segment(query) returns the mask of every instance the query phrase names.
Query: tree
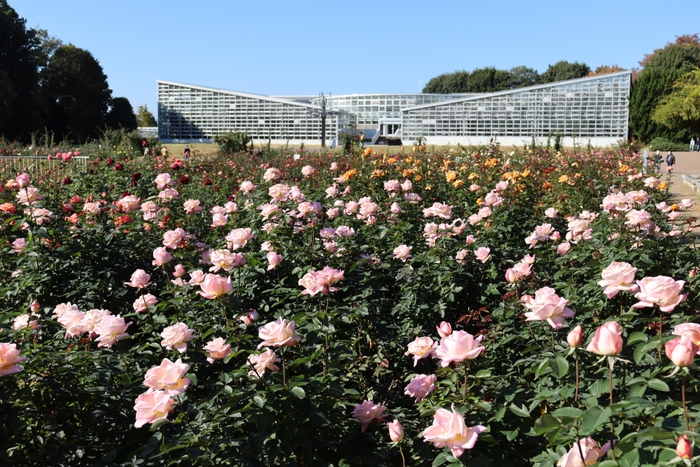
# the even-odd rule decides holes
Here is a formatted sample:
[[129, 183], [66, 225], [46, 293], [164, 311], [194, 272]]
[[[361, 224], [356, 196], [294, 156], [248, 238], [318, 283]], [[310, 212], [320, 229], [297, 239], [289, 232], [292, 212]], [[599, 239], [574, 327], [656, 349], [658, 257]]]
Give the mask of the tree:
[[510, 79], [509, 88], [512, 89], [536, 85], [539, 81], [539, 73], [535, 70], [531, 68], [523, 66], [517, 66], [510, 69], [509, 73], [510, 75]]
[[146, 105], [141, 105], [143, 106], [139, 106], [136, 114], [137, 126], [140, 127], [157, 127], [157, 122], [153, 114], [148, 110]]
[[508, 89], [510, 88], [510, 72], [503, 70], [499, 70], [493, 67], [485, 67], [487, 68], [476, 69], [470, 72], [462, 70], [444, 74], [430, 80], [423, 89], [423, 93], [478, 93], [493, 92]]
[[540, 75], [539, 83], [548, 83], [574, 79], [587, 76], [591, 70], [586, 64], [576, 62], [572, 63], [565, 61], [560, 61], [553, 65], [550, 65], [546, 71]]
[[38, 58], [39, 66], [42, 68], [46, 67], [53, 54], [63, 43], [60, 39], [49, 35], [48, 31], [44, 29], [36, 29], [36, 36], [39, 41], [38, 55], [39, 59]]
[[645, 54], [644, 58], [638, 63], [643, 67], [646, 67], [659, 53], [666, 49], [670, 46], [674, 45], [689, 45], [694, 47], [700, 49], [700, 39], [697, 33], [691, 35], [685, 34], [687, 35], [676, 36], [676, 41], [667, 43], [665, 47], [659, 49], [655, 49], [651, 54]]
[[38, 99], [38, 53], [39, 41], [34, 30], [26, 28], [26, 21], [18, 16], [16, 12], [9, 6], [6, 0], [0, 0], [0, 135], [10, 139], [15, 139], [19, 138], [28, 139], [30, 133], [41, 127]]
[[662, 137], [677, 142], [683, 142], [691, 136], [688, 129], [673, 129], [652, 120], [652, 114], [659, 101], [671, 93], [673, 83], [682, 76], [700, 65], [700, 49], [692, 44], [683, 44], [673, 43], [660, 50], [656, 50], [653, 55], [637, 78], [632, 87], [630, 99], [630, 126], [637, 139], [644, 142], [650, 141], [656, 137]]
[[111, 107], [107, 115], [106, 120], [107, 126], [114, 129], [124, 128], [125, 130], [132, 131], [137, 130], [137, 120], [135, 114], [134, 116], [133, 108], [127, 98], [123, 97], [117, 97], [112, 99], [111, 100]]
[[616, 65], [609, 66], [607, 65], [599, 65], [595, 70], [590, 72], [587, 76], [596, 76], [624, 71], [626, 70]]
[[684, 75], [674, 83], [672, 92], [660, 99], [652, 114], [652, 119], [655, 123], [663, 125], [672, 130], [679, 131], [684, 129], [689, 130], [692, 134], [696, 134], [700, 133], [700, 69], [696, 69]]
[[108, 86], [107, 79], [99, 63], [90, 52], [70, 44], [59, 46], [52, 55], [47, 65], [41, 72], [41, 90], [48, 129], [59, 137], [67, 138], [81, 142], [98, 135], [100, 130], [104, 128], [112, 92]]

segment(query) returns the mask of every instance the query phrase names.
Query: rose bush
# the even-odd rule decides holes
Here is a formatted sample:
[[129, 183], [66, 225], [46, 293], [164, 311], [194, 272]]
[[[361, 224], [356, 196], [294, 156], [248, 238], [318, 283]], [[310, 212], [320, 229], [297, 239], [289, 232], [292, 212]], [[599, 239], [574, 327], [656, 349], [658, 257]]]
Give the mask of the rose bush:
[[[664, 464], [675, 458], [678, 438], [696, 439], [698, 393], [692, 355], [697, 348], [698, 260], [683, 202], [670, 210], [666, 182], [646, 183], [654, 173], [636, 154], [618, 150], [558, 152], [539, 150], [501, 152], [494, 148], [347, 154], [282, 150], [228, 157], [194, 157], [181, 162], [94, 146], [80, 151], [91, 158], [84, 167], [73, 158], [33, 173], [0, 165], [0, 335], [4, 371], [0, 381], [0, 458], [4, 465], [400, 465], [403, 455], [407, 465], [576, 465], [577, 446], [584, 448], [585, 462], [605, 459], [624, 466]], [[613, 363], [601, 366], [599, 353]]]

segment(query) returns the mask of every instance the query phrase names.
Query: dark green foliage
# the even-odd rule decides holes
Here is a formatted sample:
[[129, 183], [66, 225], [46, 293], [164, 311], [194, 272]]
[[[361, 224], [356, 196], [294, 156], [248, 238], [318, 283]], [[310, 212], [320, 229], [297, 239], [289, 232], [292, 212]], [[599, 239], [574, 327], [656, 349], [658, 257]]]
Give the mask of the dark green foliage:
[[111, 100], [111, 107], [106, 118], [108, 127], [113, 129], [124, 128], [125, 130], [132, 131], [137, 129], [137, 120], [133, 110], [133, 108], [127, 98], [123, 97], [118, 97]]
[[245, 133], [241, 132], [231, 132], [223, 135], [218, 135], [214, 137], [214, 141], [219, 147], [220, 154], [228, 155], [247, 150], [248, 145], [251, 141], [251, 137]]
[[146, 105], [138, 106], [136, 117], [138, 127], [153, 127], [157, 126], [157, 122], [154, 116], [148, 109]]
[[587, 76], [591, 70], [587, 64], [575, 62], [571, 63], [567, 61], [560, 61], [552, 65], [550, 65], [546, 71], [539, 76], [539, 83], [541, 84], [581, 78]]
[[659, 136], [650, 141], [649, 145], [653, 150], [668, 151], [670, 150], [679, 152], [682, 151], [687, 151], [689, 147], [687, 143], [675, 142]]

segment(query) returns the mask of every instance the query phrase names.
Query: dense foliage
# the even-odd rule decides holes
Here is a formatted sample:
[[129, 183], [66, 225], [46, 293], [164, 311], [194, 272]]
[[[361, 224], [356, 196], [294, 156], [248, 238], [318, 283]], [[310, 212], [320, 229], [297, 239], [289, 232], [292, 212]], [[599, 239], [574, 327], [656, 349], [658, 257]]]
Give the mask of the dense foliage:
[[[673, 365], [660, 346], [671, 338], [674, 326], [694, 319], [698, 304], [697, 257], [683, 212], [690, 202], [667, 206], [668, 187], [635, 154], [617, 150], [563, 153], [546, 150], [500, 152], [495, 148], [380, 154], [364, 148], [353, 154], [283, 151], [222, 157], [194, 155], [188, 162], [140, 157], [140, 151], [93, 146], [80, 149], [88, 164], [68, 150], [53, 151], [43, 165], [2, 167], [4, 187], [0, 193], [0, 456], [3, 465], [316, 465], [405, 465], [553, 466], [570, 450], [562, 465], [576, 465], [574, 442], [581, 438], [587, 462], [607, 456], [607, 465], [656, 465], [676, 458], [676, 438], [684, 434], [695, 440], [699, 399], [695, 369], [672, 376]], [[636, 267], [624, 290], [611, 295], [614, 280], [604, 274], [615, 261]], [[669, 276], [671, 293], [653, 306], [647, 278]], [[614, 368], [584, 347], [604, 322], [606, 339], [596, 337], [587, 348], [609, 356]], [[567, 333], [580, 323], [584, 337], [568, 341]], [[613, 438], [619, 441], [606, 455], [599, 446]], [[687, 396], [688, 421], [684, 420], [681, 387]], [[643, 287], [635, 297], [635, 278]]]

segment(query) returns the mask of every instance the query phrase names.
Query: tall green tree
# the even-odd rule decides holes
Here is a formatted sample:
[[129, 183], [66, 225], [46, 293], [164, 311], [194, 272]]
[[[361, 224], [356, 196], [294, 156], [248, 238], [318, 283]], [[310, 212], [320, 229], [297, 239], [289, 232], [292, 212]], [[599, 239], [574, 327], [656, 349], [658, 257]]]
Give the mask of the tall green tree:
[[539, 81], [539, 74], [537, 70], [524, 66], [517, 66], [510, 69], [509, 72], [510, 78], [509, 87], [512, 89], [536, 85]]
[[674, 131], [678, 131], [687, 130], [694, 135], [700, 134], [700, 69], [696, 69], [686, 74], [674, 83], [672, 92], [660, 99], [652, 114], [652, 119], [655, 123], [660, 124]]
[[540, 75], [539, 80], [540, 83], [548, 83], [580, 78], [587, 76], [591, 71], [589, 66], [583, 63], [563, 61], [559, 61], [553, 65], [550, 65], [546, 71]]
[[6, 0], [0, 0], [0, 136], [10, 139], [28, 139], [31, 133], [41, 127], [38, 96], [39, 48], [40, 43], [34, 30], [26, 28], [26, 21], [18, 16], [14, 9], [9, 6]]
[[47, 65], [41, 72], [41, 89], [47, 125], [59, 140], [63, 138], [79, 142], [83, 142], [92, 137], [96, 137], [105, 126], [111, 95], [106, 76], [99, 63], [90, 52], [70, 44], [59, 46], [52, 55]]
[[137, 130], [137, 120], [133, 110], [133, 108], [128, 99], [124, 97], [111, 98], [110, 109], [107, 114], [106, 121], [108, 127], [110, 128], [117, 129], [122, 128], [129, 131]]
[[686, 73], [700, 66], [700, 48], [692, 44], [680, 43], [671, 43], [664, 48], [654, 52], [633, 84], [630, 99], [630, 126], [636, 138], [646, 143], [657, 137], [663, 137], [678, 142], [683, 142], [691, 136], [690, 129], [671, 128], [652, 120], [652, 115], [660, 100], [671, 93], [673, 89], [673, 83]]
[[157, 122], [153, 114], [147, 109], [147, 105], [143, 105], [138, 107], [136, 117], [138, 127], [153, 127], [157, 126]]

